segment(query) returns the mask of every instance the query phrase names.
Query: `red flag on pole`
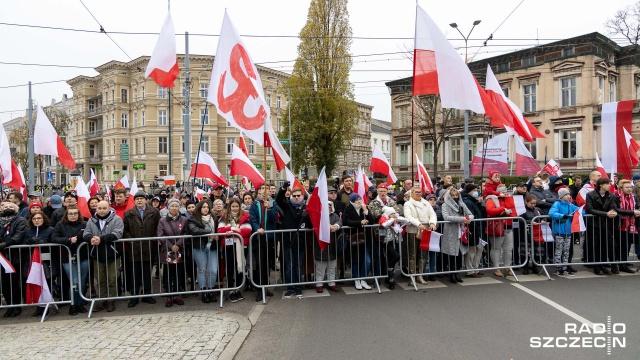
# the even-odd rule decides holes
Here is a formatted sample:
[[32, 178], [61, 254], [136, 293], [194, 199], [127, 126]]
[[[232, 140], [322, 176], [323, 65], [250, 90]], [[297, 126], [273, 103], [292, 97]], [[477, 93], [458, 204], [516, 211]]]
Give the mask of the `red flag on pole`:
[[307, 210], [315, 232], [318, 239], [318, 244], [323, 251], [331, 242], [330, 225], [328, 203], [328, 189], [325, 168], [323, 167], [317, 181], [316, 186], [308, 201]]
[[32, 253], [31, 264], [26, 283], [26, 304], [43, 303], [48, 303], [54, 301], [50, 292], [46, 278], [44, 269], [41, 261], [40, 250], [39, 248], [35, 248]]

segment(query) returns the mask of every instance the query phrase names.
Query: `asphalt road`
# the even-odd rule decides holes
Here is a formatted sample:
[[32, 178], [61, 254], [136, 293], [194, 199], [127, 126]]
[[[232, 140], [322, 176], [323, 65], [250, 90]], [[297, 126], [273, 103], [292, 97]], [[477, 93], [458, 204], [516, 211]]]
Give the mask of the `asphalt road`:
[[[342, 291], [321, 297], [306, 297], [302, 299], [283, 299], [278, 297], [279, 291], [270, 300], [235, 359], [271, 358], [276, 359], [428, 359], [638, 359], [640, 347], [640, 321], [638, 301], [640, 275], [593, 277], [585, 268], [576, 279], [554, 278], [553, 282], [531, 274], [517, 286], [513, 281], [501, 279], [495, 283], [469, 286], [472, 281], [466, 280], [464, 285], [452, 284], [440, 279], [446, 287], [428, 289], [417, 292], [400, 288], [380, 294], [372, 292], [349, 295]], [[626, 348], [613, 348], [610, 356], [604, 348], [530, 348], [530, 337], [580, 337], [580, 342], [593, 334], [565, 335], [565, 323], [576, 323], [582, 325], [576, 318], [594, 323], [606, 323], [609, 315], [614, 323], [625, 323]], [[532, 290], [533, 294], [524, 291], [521, 287]], [[554, 303], [542, 301], [540, 296]]]

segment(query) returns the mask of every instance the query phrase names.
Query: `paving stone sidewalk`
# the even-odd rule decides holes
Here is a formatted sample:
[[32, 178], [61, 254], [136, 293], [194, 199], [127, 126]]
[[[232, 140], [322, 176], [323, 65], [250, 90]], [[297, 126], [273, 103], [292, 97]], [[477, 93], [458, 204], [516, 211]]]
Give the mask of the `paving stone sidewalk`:
[[247, 319], [237, 314], [198, 311], [167, 314], [107, 317], [100, 319], [72, 320], [27, 324], [14, 324], [0, 325], [0, 331], [5, 335], [0, 343], [0, 353], [3, 359], [181, 359], [217, 359], [236, 334], [251, 325]]

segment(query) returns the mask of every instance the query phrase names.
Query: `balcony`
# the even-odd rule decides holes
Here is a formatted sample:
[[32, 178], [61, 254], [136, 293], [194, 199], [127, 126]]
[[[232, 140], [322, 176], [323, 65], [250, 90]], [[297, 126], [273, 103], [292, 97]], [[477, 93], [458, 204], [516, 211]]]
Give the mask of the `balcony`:
[[86, 132], [86, 139], [88, 140], [97, 138], [102, 137], [103, 132], [101, 128], [100, 130]]
[[100, 106], [98, 106], [93, 109], [88, 110], [87, 113], [87, 118], [94, 118], [100, 116], [102, 113], [102, 107]]
[[103, 158], [102, 155], [94, 155], [89, 157], [89, 163], [101, 163]]

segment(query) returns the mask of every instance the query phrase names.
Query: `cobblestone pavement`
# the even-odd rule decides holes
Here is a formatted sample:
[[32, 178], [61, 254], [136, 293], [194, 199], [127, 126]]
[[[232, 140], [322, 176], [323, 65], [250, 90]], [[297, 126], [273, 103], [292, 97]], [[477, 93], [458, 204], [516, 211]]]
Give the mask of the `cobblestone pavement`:
[[81, 320], [77, 319], [51, 322], [22, 324], [9, 324], [0, 326], [0, 331], [5, 334], [4, 339], [0, 344], [0, 352], [2, 359], [56, 359], [60, 358], [99, 359], [216, 359], [237, 333], [250, 326], [249, 321], [241, 315], [226, 313], [216, 313], [209, 311], [192, 311], [167, 314], [150, 314], [130, 316], [119, 316], [96, 319]]

